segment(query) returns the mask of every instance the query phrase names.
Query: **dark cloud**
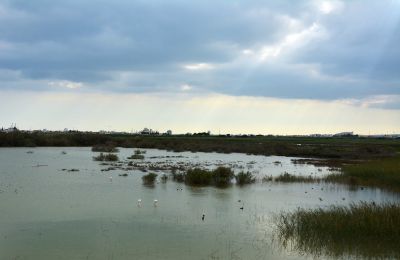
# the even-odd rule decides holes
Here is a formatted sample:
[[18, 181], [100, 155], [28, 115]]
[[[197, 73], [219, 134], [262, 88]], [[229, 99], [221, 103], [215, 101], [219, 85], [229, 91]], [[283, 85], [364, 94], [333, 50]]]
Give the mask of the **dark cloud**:
[[[394, 1], [386, 3], [375, 1], [332, 2], [332, 9], [319, 10], [320, 1], [192, 1], [130, 1], [126, 0], [108, 1], [102, 0], [96, 1], [10, 0], [0, 2], [0, 78], [7, 78], [0, 83], [1, 88], [36, 89], [41, 90], [49, 88], [44, 82], [58, 80], [65, 80], [85, 83], [92, 91], [101, 90], [127, 92], [180, 91], [181, 84], [190, 84], [194, 90], [216, 92], [233, 95], [241, 95], [323, 99], [358, 98], [374, 95], [398, 95], [400, 91], [400, 51], [397, 46], [400, 41], [400, 5]], [[259, 61], [264, 47], [280, 48], [278, 57]], [[184, 65], [202, 63], [212, 64], [212, 69], [195, 71], [184, 70]], [[309, 37], [306, 30], [314, 25], [321, 29], [314, 37]], [[245, 57], [243, 50], [252, 51], [252, 55]], [[297, 34], [295, 42], [289, 36]]]

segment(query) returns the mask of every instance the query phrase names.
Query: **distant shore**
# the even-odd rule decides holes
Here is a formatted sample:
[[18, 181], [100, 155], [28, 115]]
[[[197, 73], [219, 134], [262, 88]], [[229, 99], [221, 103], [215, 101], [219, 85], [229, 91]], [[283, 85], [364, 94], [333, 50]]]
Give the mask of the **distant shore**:
[[0, 147], [34, 147], [49, 146], [60, 147], [75, 146], [82, 147], [108, 143], [116, 146], [130, 148], [151, 148], [167, 150], [178, 152], [186, 151], [199, 152], [240, 153], [269, 156], [273, 155], [329, 159], [341, 161], [342, 160], [361, 160], [391, 157], [400, 152], [400, 139], [349, 137], [297, 137], [275, 136], [229, 136], [189, 135], [149, 136], [125, 134], [107, 134], [80, 132], [33, 132], [31, 133], [19, 131], [9, 133], [0, 133]]

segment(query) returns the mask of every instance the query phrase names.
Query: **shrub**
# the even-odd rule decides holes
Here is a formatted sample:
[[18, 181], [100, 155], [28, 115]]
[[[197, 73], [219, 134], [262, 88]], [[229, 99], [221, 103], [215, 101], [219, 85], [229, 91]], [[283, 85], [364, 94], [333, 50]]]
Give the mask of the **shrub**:
[[213, 181], [213, 173], [209, 171], [200, 169], [198, 168], [194, 168], [196, 169], [191, 169], [187, 171], [185, 178], [185, 182], [190, 185], [194, 185], [197, 186], [197, 185], [201, 186], [210, 185]]
[[156, 181], [157, 174], [153, 173], [149, 173], [143, 176], [142, 177], [143, 184], [148, 185], [154, 185], [155, 179]]
[[212, 172], [214, 183], [217, 186], [225, 186], [230, 184], [232, 179], [234, 178], [234, 174], [232, 170], [230, 168], [224, 167], [219, 167]]
[[250, 184], [255, 182], [257, 180], [251, 172], [246, 172], [246, 173], [242, 171], [235, 176], [236, 182], [239, 185]]

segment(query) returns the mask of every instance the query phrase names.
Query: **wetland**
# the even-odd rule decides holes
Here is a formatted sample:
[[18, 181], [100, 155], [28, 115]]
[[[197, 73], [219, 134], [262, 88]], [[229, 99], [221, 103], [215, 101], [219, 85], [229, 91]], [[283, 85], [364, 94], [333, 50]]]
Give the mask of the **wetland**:
[[[310, 158], [301, 157], [251, 155], [240, 153], [192, 152], [178, 152], [155, 149], [122, 148], [108, 150], [119, 157], [117, 161], [99, 161], [92, 159], [102, 154], [89, 147], [44, 147], [30, 148], [0, 148], [0, 209], [0, 259], [234, 259], [286, 259], [395, 257], [399, 256], [398, 232], [383, 225], [380, 233], [371, 232], [359, 242], [339, 244], [326, 235], [329, 228], [317, 221], [323, 219], [332, 224], [339, 223], [335, 217], [328, 218], [336, 209], [351, 216], [348, 212], [356, 213], [359, 206], [372, 217], [366, 223], [383, 220], [397, 226], [400, 197], [397, 192], [384, 186], [362, 181], [352, 184], [328, 180], [328, 176], [355, 175], [359, 166], [351, 166], [352, 172], [329, 164], [309, 163]], [[392, 166], [388, 177], [396, 174], [396, 158], [390, 158]], [[297, 230], [314, 230], [310, 234], [292, 231]], [[322, 225], [327, 229], [315, 229], [315, 225]], [[326, 215], [317, 218], [315, 211]], [[370, 244], [376, 245], [376, 250], [371, 250]], [[300, 221], [299, 215], [307, 216]], [[381, 239], [386, 234], [387, 239]]]

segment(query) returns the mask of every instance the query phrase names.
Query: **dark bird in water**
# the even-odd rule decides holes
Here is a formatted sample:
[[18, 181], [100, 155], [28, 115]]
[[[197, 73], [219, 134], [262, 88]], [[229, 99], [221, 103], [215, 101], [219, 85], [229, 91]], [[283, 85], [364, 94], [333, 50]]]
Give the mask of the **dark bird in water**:
[[205, 218], [205, 214], [203, 214], [202, 216], [202, 220], [203, 222]]
[[238, 200], [238, 202], [241, 202], [241, 200]]
[[243, 206], [239, 208], [242, 210], [245, 208]]

